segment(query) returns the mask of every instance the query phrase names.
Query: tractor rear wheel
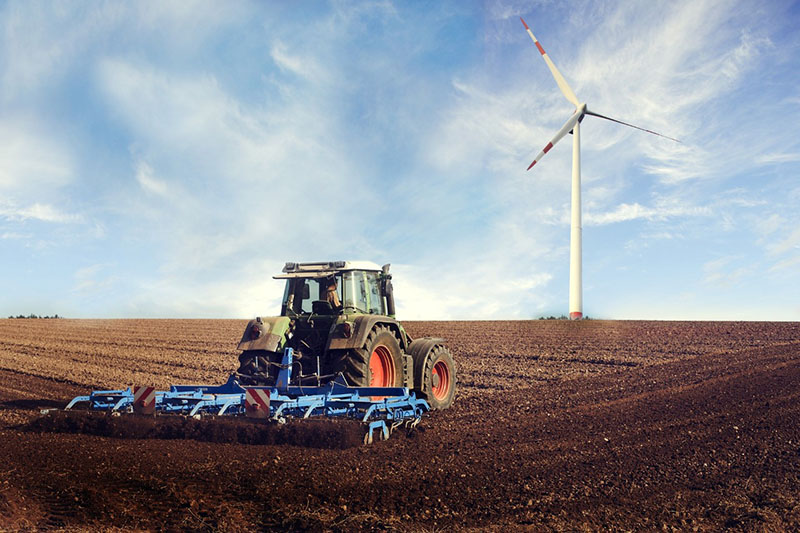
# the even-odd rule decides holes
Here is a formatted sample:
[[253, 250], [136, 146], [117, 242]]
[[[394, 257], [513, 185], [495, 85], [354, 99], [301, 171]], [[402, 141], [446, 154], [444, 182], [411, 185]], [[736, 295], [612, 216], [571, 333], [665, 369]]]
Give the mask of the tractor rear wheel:
[[428, 402], [432, 409], [448, 409], [452, 404], [456, 387], [456, 369], [454, 361], [448, 349], [442, 345], [438, 345], [417, 363], [419, 372], [414, 372], [421, 377], [421, 394]]
[[403, 358], [398, 339], [392, 330], [383, 326], [376, 326], [369, 334], [363, 348], [348, 350], [334, 363], [333, 368], [334, 373], [342, 373], [349, 386], [394, 387], [403, 386]]

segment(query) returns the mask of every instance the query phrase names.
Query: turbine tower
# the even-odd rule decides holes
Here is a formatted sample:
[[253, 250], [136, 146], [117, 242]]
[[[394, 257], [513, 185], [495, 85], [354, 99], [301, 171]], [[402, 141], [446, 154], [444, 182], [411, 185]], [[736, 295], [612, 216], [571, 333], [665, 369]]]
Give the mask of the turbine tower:
[[536, 38], [525, 21], [520, 17], [525, 29], [539, 51], [551, 72], [558, 86], [565, 97], [576, 108], [573, 114], [553, 138], [536, 157], [526, 170], [530, 170], [560, 140], [570, 131], [573, 135], [573, 153], [571, 203], [570, 261], [569, 310], [570, 319], [579, 319], [583, 317], [582, 292], [582, 238], [581, 205], [580, 150], [580, 124], [586, 115], [594, 116], [608, 120], [675, 141], [679, 141], [656, 132], [596, 113], [589, 110], [586, 103], [581, 103]]

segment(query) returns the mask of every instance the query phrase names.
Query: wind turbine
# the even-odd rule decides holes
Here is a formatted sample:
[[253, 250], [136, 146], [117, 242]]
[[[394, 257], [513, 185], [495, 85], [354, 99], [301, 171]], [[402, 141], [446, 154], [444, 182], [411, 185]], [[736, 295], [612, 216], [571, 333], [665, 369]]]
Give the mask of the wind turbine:
[[554, 137], [535, 158], [527, 170], [531, 169], [560, 140], [569, 132], [573, 133], [573, 157], [571, 203], [570, 273], [569, 306], [569, 319], [582, 319], [582, 238], [580, 175], [580, 124], [586, 115], [598, 117], [672, 140], [680, 143], [680, 141], [653, 131], [593, 112], [588, 109], [586, 103], [581, 103], [536, 38], [525, 21], [520, 17], [525, 29], [544, 59], [561, 91], [568, 101], [575, 106], [576, 110]]

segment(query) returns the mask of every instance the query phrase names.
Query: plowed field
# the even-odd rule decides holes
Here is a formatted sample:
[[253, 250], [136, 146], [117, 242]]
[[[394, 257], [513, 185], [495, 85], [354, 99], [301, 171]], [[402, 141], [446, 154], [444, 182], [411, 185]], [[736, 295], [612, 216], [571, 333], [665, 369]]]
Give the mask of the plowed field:
[[246, 322], [230, 320], [0, 320], [0, 530], [152, 530], [289, 531], [612, 530], [800, 531], [800, 323], [618, 322], [614, 321], [420, 322], [405, 324], [411, 336], [444, 336], [459, 367], [459, 388], [454, 408], [427, 416], [412, 437], [399, 434], [386, 442], [343, 449], [214, 442], [199, 439], [127, 438], [33, 430], [41, 408], [63, 407], [70, 398], [96, 388], [122, 388], [131, 384], [222, 383], [236, 364], [235, 346]]

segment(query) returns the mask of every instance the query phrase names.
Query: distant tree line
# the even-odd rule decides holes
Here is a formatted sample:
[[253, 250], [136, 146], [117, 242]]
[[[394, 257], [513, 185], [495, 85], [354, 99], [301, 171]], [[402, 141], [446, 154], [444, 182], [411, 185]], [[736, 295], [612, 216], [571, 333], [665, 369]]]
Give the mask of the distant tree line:
[[[545, 317], [543, 316], [539, 317], [539, 320], [569, 320], [571, 319], [567, 316], [562, 314], [561, 316], [557, 317], [553, 316]], [[588, 315], [582, 317], [582, 320], [590, 320], [590, 318]]]
[[43, 316], [32, 314], [26, 316], [21, 314], [16, 316], [12, 316], [7, 317], [10, 319], [58, 319], [65, 318], [56, 314], [52, 316]]

